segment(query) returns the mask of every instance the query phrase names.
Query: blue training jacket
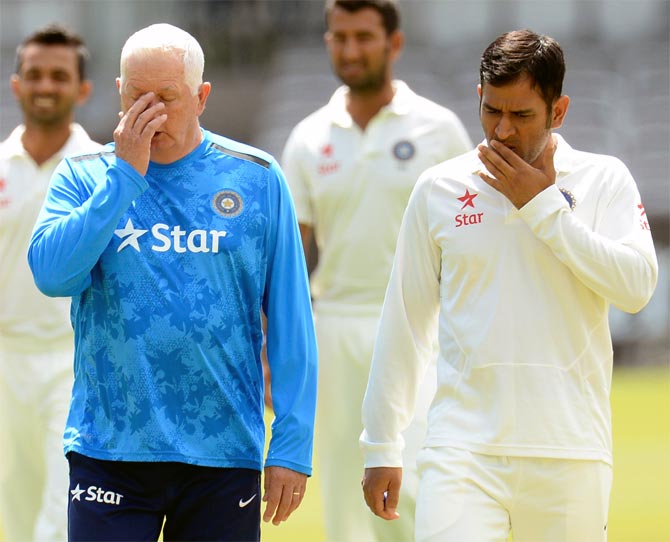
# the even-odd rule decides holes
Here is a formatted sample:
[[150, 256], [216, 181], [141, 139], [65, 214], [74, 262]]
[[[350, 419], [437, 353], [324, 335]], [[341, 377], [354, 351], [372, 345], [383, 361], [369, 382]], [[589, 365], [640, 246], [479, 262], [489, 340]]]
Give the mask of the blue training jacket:
[[203, 130], [204, 140], [191, 154], [169, 165], [151, 163], [145, 177], [115, 155], [112, 143], [99, 153], [66, 158], [57, 169], [34, 230], [28, 256], [37, 286], [49, 296], [72, 296], [72, 320], [75, 333], [74, 388], [64, 439], [64, 452], [74, 451], [98, 459], [129, 461], [176, 461], [206, 466], [262, 469], [265, 437], [261, 350], [263, 342], [261, 308], [267, 316], [267, 352], [272, 375], [274, 419], [266, 466], [282, 466], [311, 475], [317, 368], [317, 352], [304, 256], [292, 202], [282, 171], [273, 157], [261, 151]]

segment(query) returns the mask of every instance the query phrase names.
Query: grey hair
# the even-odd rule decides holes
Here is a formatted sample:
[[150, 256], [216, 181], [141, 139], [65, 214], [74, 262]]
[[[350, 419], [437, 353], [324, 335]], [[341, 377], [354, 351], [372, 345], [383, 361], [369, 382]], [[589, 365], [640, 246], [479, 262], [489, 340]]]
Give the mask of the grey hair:
[[120, 60], [120, 75], [122, 84], [125, 77], [127, 59], [131, 57], [148, 55], [155, 51], [175, 52], [181, 57], [184, 67], [184, 79], [194, 96], [203, 82], [204, 62], [204, 53], [198, 41], [189, 33], [175, 26], [164, 23], [159, 23], [148, 26], [134, 33], [128, 38], [123, 47]]

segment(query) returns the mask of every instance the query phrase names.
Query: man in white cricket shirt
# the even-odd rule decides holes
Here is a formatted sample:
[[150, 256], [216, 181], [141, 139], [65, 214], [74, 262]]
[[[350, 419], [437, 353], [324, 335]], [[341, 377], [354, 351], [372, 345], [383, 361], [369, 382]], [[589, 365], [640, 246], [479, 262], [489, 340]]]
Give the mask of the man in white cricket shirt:
[[425, 435], [426, 413], [435, 388], [434, 365], [418, 405], [416, 419], [405, 434], [408, 442], [405, 458], [406, 469], [401, 518], [390, 525], [372, 516], [360, 498], [360, 451], [358, 440], [362, 427], [360, 410], [368, 375], [376, 331], [403, 211], [418, 175], [428, 167], [472, 149], [472, 143], [456, 114], [414, 93], [405, 82], [393, 79], [393, 66], [403, 47], [397, 4], [388, 0], [363, 1], [331, 0], [326, 3], [326, 43], [333, 70], [344, 85], [335, 91], [329, 103], [300, 122], [293, 130], [284, 149], [282, 163], [293, 195], [306, 253], [315, 239], [319, 260], [310, 278], [319, 350], [319, 384], [315, 446], [322, 489], [326, 537], [329, 542], [408, 541], [413, 535], [416, 477], [412, 464]]
[[364, 430], [360, 439], [365, 452], [364, 496], [369, 507], [382, 518], [394, 518], [402, 472], [402, 431], [410, 421], [423, 367], [428, 364], [437, 320], [439, 329], [438, 388], [430, 411], [426, 443], [417, 460], [420, 477], [416, 516], [416, 541], [488, 542], [506, 540], [511, 530], [515, 542], [606, 541], [608, 507], [612, 478], [610, 390], [613, 352], [607, 316], [610, 303], [627, 312], [638, 312], [652, 296], [657, 278], [657, 262], [649, 226], [635, 181], [618, 158], [573, 150], [554, 130], [561, 126], [570, 102], [561, 92], [565, 69], [562, 49], [554, 39], [525, 30], [500, 35], [483, 53], [480, 69], [480, 117], [486, 140], [474, 151], [427, 170], [417, 183], [406, 210], [383, 309], [363, 411]]
[[69, 299], [47, 298], [36, 289], [27, 261], [27, 250], [34, 223], [43, 201], [52, 172], [63, 157], [69, 154], [97, 150], [101, 146], [92, 141], [80, 125], [73, 123], [75, 107], [85, 102], [91, 91], [91, 82], [85, 79], [85, 63], [88, 53], [81, 38], [62, 26], [54, 24], [40, 29], [25, 39], [17, 50], [16, 73], [11, 76], [11, 88], [22, 110], [23, 120], [0, 145], [0, 312], [0, 471], [0, 524], [6, 541], [62, 541], [67, 539], [68, 466], [63, 454], [62, 438], [72, 387], [73, 343]]

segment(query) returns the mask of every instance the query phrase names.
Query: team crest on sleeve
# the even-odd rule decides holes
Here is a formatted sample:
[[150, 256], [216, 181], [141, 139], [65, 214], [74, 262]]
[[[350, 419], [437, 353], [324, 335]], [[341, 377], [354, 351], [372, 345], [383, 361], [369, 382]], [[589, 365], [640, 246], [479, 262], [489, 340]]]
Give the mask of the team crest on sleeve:
[[230, 190], [224, 190], [214, 195], [212, 202], [212, 206], [217, 213], [224, 217], [230, 218], [238, 216], [242, 211], [244, 207], [243, 201], [241, 197], [237, 192]]
[[403, 140], [396, 143], [393, 147], [393, 154], [398, 160], [405, 161], [410, 160], [415, 155], [416, 151], [414, 144], [407, 140]]
[[572, 211], [573, 210], [574, 210], [576, 206], [576, 199], [574, 195], [568, 190], [563, 188], [559, 188], [560, 191], [568, 203]]

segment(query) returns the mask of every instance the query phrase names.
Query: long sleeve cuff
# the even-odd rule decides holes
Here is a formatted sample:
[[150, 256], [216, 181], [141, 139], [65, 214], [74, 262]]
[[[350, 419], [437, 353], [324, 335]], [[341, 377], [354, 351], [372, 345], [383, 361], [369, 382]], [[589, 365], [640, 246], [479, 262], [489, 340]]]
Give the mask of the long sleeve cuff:
[[374, 442], [370, 440], [366, 430], [364, 430], [360, 436], [359, 443], [364, 455], [364, 468], [383, 467], [402, 467], [402, 453], [404, 446], [404, 440], [402, 436], [398, 434], [398, 438], [395, 442], [387, 443]]

